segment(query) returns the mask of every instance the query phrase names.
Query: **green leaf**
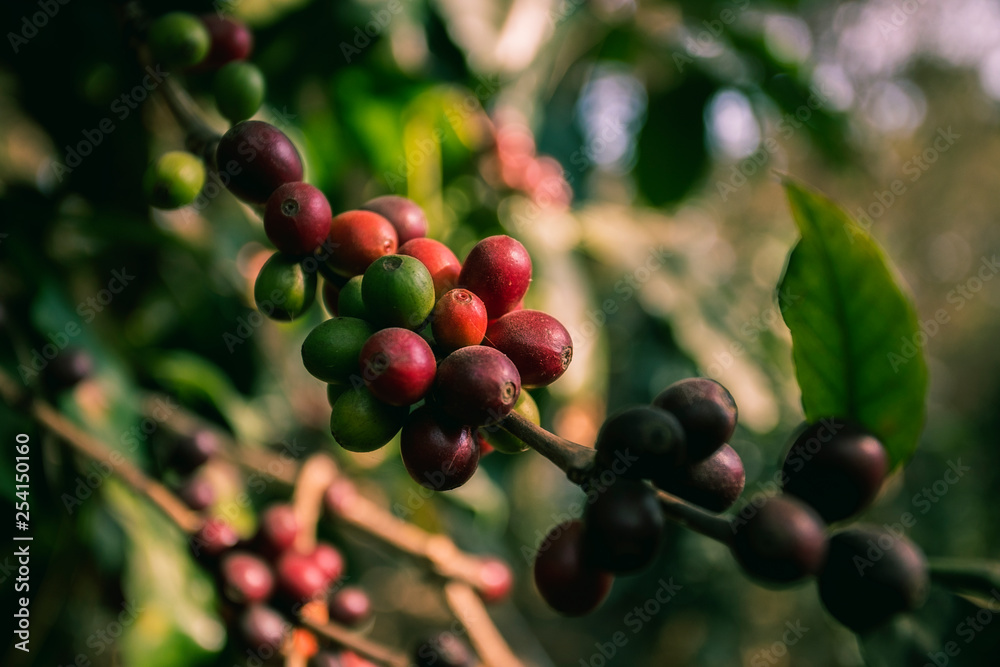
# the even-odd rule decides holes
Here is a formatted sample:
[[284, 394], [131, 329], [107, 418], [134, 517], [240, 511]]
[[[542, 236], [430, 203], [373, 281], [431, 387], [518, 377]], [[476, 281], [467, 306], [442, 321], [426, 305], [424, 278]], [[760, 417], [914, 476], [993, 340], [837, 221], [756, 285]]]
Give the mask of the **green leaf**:
[[875, 434], [885, 445], [893, 468], [907, 459], [916, 447], [924, 422], [928, 375], [921, 342], [926, 336], [921, 332], [915, 308], [894, 277], [885, 254], [868, 233], [833, 202], [822, 195], [786, 178], [784, 183], [794, 218], [802, 238], [792, 250], [779, 287], [779, 307], [793, 339], [793, 355], [806, 418], [811, 421], [826, 417], [844, 417], [858, 422]]

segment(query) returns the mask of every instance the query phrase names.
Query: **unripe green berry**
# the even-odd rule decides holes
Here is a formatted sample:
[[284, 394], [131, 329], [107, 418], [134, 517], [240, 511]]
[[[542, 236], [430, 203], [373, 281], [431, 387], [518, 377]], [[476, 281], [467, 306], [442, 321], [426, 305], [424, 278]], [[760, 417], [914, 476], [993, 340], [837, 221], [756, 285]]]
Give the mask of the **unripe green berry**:
[[222, 67], [215, 76], [214, 85], [214, 93], [217, 107], [222, 115], [233, 123], [251, 118], [258, 110], [265, 97], [265, 80], [260, 70], [253, 64], [243, 61], [233, 61]]
[[338, 314], [345, 317], [353, 317], [368, 320], [368, 315], [363, 301], [362, 292], [362, 275], [352, 277], [341, 289], [338, 298], [337, 306]]
[[[527, 444], [506, 430], [494, 425], [490, 427], [483, 427], [482, 431], [488, 443], [497, 451], [507, 454], [515, 454], [525, 451], [529, 448]], [[537, 404], [527, 391], [522, 390], [512, 411], [536, 425], [540, 425], [540, 414]]]
[[267, 261], [261, 269], [254, 286], [254, 297], [258, 310], [272, 319], [283, 321], [291, 321], [305, 313], [314, 302], [317, 284], [316, 272], [306, 272], [296, 258], [277, 251]]
[[192, 203], [197, 197], [205, 183], [206, 173], [202, 161], [194, 155], [185, 151], [172, 151], [164, 154], [150, 165], [144, 177], [144, 191], [151, 205], [161, 209], [175, 209]]
[[211, 45], [211, 37], [207, 28], [195, 15], [184, 12], [171, 12], [156, 19], [150, 26], [148, 36], [148, 44], [155, 60], [161, 64], [185, 67], [198, 64], [207, 56]]
[[409, 406], [392, 406], [377, 399], [364, 386], [343, 392], [332, 405], [330, 426], [332, 435], [343, 448], [355, 452], [371, 452], [385, 445], [400, 431], [409, 413]]
[[306, 370], [315, 377], [327, 383], [340, 384], [349, 382], [352, 375], [360, 376], [359, 357], [363, 345], [375, 331], [367, 322], [356, 318], [344, 317], [336, 317], [321, 323], [308, 334], [302, 345], [302, 359]]
[[373, 322], [380, 327], [397, 327], [416, 329], [422, 325], [435, 306], [435, 294], [433, 280], [427, 268], [417, 259], [402, 255], [386, 255], [375, 260], [364, 273], [362, 284], [362, 294], [365, 307]]

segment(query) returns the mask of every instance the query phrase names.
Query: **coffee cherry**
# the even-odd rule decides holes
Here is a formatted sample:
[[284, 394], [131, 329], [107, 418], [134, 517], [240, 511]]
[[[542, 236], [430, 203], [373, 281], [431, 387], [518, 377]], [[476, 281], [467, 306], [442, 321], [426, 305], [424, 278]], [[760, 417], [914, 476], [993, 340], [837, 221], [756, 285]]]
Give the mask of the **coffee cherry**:
[[498, 602], [509, 597], [514, 581], [513, 574], [509, 565], [503, 561], [495, 558], [483, 558], [479, 570], [479, 585], [477, 589], [484, 602], [489, 604]]
[[412, 413], [401, 431], [400, 452], [404, 465], [413, 480], [425, 487], [437, 491], [445, 491], [457, 488], [470, 479], [477, 469], [480, 454], [478, 445], [469, 427], [456, 423], [426, 404]]
[[390, 222], [380, 215], [369, 211], [352, 210], [339, 214], [333, 218], [328, 236], [329, 254], [328, 266], [336, 272], [347, 277], [362, 274], [376, 259], [396, 252], [398, 245], [396, 232]]
[[49, 390], [59, 391], [71, 389], [93, 373], [94, 365], [93, 357], [84, 349], [72, 346], [68, 346], [49, 362], [44, 371], [42, 378], [44, 384]]
[[333, 405], [330, 422], [332, 434], [340, 446], [349, 451], [362, 453], [376, 450], [388, 443], [401, 429], [409, 412], [407, 406], [393, 406], [376, 399], [366, 387], [359, 387], [343, 393]]
[[825, 419], [812, 424], [796, 438], [787, 455], [783, 467], [785, 492], [796, 496], [808, 503], [829, 523], [853, 516], [869, 505], [877, 494], [888, 471], [888, 456], [882, 444], [874, 437], [856, 425], [837, 419]]
[[741, 495], [745, 484], [745, 471], [740, 457], [732, 447], [726, 444], [706, 459], [685, 465], [675, 470], [656, 477], [653, 481], [661, 489], [713, 512], [721, 512], [732, 506]]
[[210, 430], [200, 428], [189, 434], [179, 437], [173, 443], [170, 459], [170, 465], [182, 473], [189, 473], [202, 465], [212, 458], [218, 455], [222, 447], [217, 436]]
[[396, 230], [399, 246], [413, 239], [426, 236], [428, 227], [427, 219], [422, 209], [414, 202], [406, 198], [392, 195], [386, 195], [371, 200], [362, 205], [362, 209], [374, 212], [386, 218]]
[[461, 264], [453, 252], [446, 246], [437, 240], [426, 238], [416, 238], [401, 244], [397, 252], [401, 255], [411, 256], [418, 260], [428, 269], [433, 281], [436, 298], [440, 298], [447, 292], [456, 286], [461, 268]]
[[504, 315], [490, 323], [485, 335], [486, 344], [496, 348], [508, 356], [518, 369], [524, 387], [537, 387], [549, 385], [563, 374], [572, 360], [573, 348], [571, 337], [563, 325], [550, 315], [536, 310], [518, 310]]
[[191, 509], [195, 511], [201, 511], [207, 509], [215, 503], [217, 495], [216, 490], [211, 481], [202, 476], [195, 476], [186, 481], [181, 487], [178, 492], [179, 497]]
[[279, 129], [262, 121], [247, 120], [239, 123], [230, 128], [220, 140], [216, 152], [216, 162], [220, 171], [228, 174], [230, 178], [227, 187], [235, 196], [249, 203], [264, 204], [275, 190], [283, 184], [302, 180], [303, 167], [300, 155], [291, 140]]
[[352, 376], [359, 373], [359, 355], [364, 344], [375, 331], [367, 322], [356, 318], [336, 317], [320, 324], [311, 331], [304, 340], [301, 351], [303, 363], [307, 371], [315, 377], [327, 383], [338, 384], [347, 382]]
[[260, 271], [254, 284], [254, 298], [258, 310], [273, 320], [282, 321], [291, 321], [303, 315], [312, 305], [315, 299], [317, 280], [316, 273], [305, 271], [296, 257], [277, 251], [269, 258]]
[[276, 504], [269, 507], [261, 516], [258, 528], [258, 540], [262, 548], [269, 554], [278, 554], [291, 548], [298, 536], [300, 529], [300, 524], [292, 506], [287, 504]]
[[740, 516], [736, 518], [733, 552], [737, 560], [750, 576], [769, 584], [788, 584], [819, 572], [827, 552], [826, 526], [821, 519], [810, 507], [791, 497], [775, 496], [767, 499], [747, 518]]
[[289, 550], [281, 555], [275, 566], [278, 584], [282, 591], [293, 600], [298, 602], [316, 599], [323, 595], [330, 582], [328, 578], [312, 556]]
[[415, 651], [415, 667], [471, 667], [476, 664], [475, 658], [468, 646], [451, 632], [443, 632], [428, 639], [419, 645]]
[[445, 349], [456, 349], [464, 346], [480, 344], [485, 336], [488, 322], [485, 307], [481, 300], [470, 291], [463, 289], [453, 289], [441, 296], [434, 308], [432, 322], [432, 331], [436, 342]]
[[438, 402], [446, 412], [461, 423], [476, 426], [497, 422], [507, 415], [513, 408], [520, 394], [520, 380], [516, 367], [504, 354], [492, 348], [481, 346], [467, 346], [452, 352], [439, 365], [435, 383], [435, 394]]
[[235, 61], [222, 67], [216, 75], [213, 90], [217, 108], [222, 115], [233, 124], [251, 118], [259, 109], [265, 98], [265, 79], [259, 68], [249, 62]]
[[155, 61], [165, 65], [185, 67], [197, 64], [208, 55], [211, 43], [210, 33], [206, 27], [196, 16], [183, 12], [172, 12], [156, 18], [150, 26], [147, 38], [148, 45]]
[[234, 551], [223, 557], [220, 566], [220, 574], [222, 585], [222, 589], [226, 597], [236, 603], [250, 603], [263, 601], [270, 597], [274, 587], [274, 578], [270, 568], [264, 560], [250, 553], [239, 551]]
[[663, 390], [653, 401], [653, 405], [673, 413], [683, 426], [687, 447], [686, 452], [687, 460], [696, 461], [707, 457], [729, 441], [735, 429], [737, 418], [737, 407], [731, 394], [720, 384], [707, 378], [689, 378], [675, 383]]
[[346, 317], [353, 317], [367, 320], [368, 316], [363, 300], [362, 289], [363, 276], [354, 276], [341, 288], [337, 302], [337, 310], [340, 315]]
[[308, 664], [311, 667], [346, 667], [345, 663], [341, 660], [341, 655], [327, 651], [321, 651], [311, 658]]
[[360, 587], [344, 587], [335, 593], [330, 599], [328, 607], [330, 620], [349, 627], [356, 627], [362, 624], [371, 616], [371, 602], [368, 596]]
[[206, 14], [198, 17], [210, 34], [210, 50], [200, 65], [205, 68], [216, 69], [230, 62], [237, 60], [245, 60], [251, 54], [253, 47], [253, 36], [251, 31], [242, 23], [227, 17], [222, 17], [215, 14]]
[[280, 648], [287, 636], [291, 633], [292, 627], [281, 614], [271, 608], [264, 605], [257, 604], [249, 607], [240, 618], [239, 625], [242, 635], [249, 646], [258, 651], [266, 646], [276, 650]]
[[602, 570], [616, 573], [628, 573], [637, 571], [649, 565], [655, 557], [663, 538], [665, 520], [655, 491], [643, 482], [621, 478], [605, 489], [591, 488], [598, 493], [594, 499], [587, 507], [584, 518], [584, 544], [588, 563]]
[[327, 388], [326, 390], [328, 403], [331, 408], [338, 398], [345, 392], [350, 389], [350, 386], [345, 384], [327, 384]]
[[[529, 447], [524, 441], [498, 426], [480, 428], [478, 432], [482, 433], [487, 443], [494, 449], [505, 454], [514, 454], [526, 451]], [[537, 404], [527, 391], [522, 389], [512, 411], [536, 425], [540, 425], [541, 421], [540, 414]]]
[[674, 470], [683, 458], [685, 449], [684, 434], [679, 422], [672, 414], [651, 406], [635, 406], [619, 411], [606, 420], [599, 433], [595, 446], [596, 450], [595, 463], [601, 470], [613, 470], [616, 475], [632, 479], [655, 478]]
[[344, 559], [340, 551], [328, 543], [321, 542], [316, 544], [311, 556], [313, 560], [327, 578], [329, 582], [333, 582], [339, 579], [343, 575], [344, 569]]
[[192, 203], [197, 198], [205, 183], [206, 173], [202, 161], [194, 155], [185, 151], [170, 151], [162, 155], [149, 166], [144, 176], [143, 185], [146, 198], [152, 207], [163, 209], [176, 209]]
[[329, 204], [322, 192], [310, 184], [302, 182], [292, 182], [280, 186], [268, 198], [263, 218], [265, 232], [270, 240], [281, 252], [301, 256], [310, 254], [320, 247], [328, 235], [332, 219], [332, 212]]
[[532, 268], [530, 257], [522, 244], [509, 236], [499, 235], [485, 238], [474, 247], [466, 259], [459, 276], [458, 285], [469, 289], [483, 300], [490, 319], [498, 318], [511, 310], [522, 298], [526, 293], [531, 280]]
[[430, 346], [421, 336], [407, 329], [397, 328], [387, 328], [374, 333], [361, 349], [360, 360], [362, 376], [366, 385], [376, 398], [391, 405], [404, 406], [416, 403], [431, 389], [436, 371], [436, 360]]
[[920, 549], [903, 535], [890, 533], [876, 526], [856, 526], [835, 534], [830, 538], [828, 556], [818, 579], [820, 598], [827, 611], [841, 623], [859, 634], [876, 629], [897, 614], [917, 609], [924, 603], [929, 589], [929, 578], [926, 560]]
[[191, 552], [196, 558], [209, 559], [217, 557], [235, 546], [239, 541], [239, 536], [230, 524], [222, 519], [213, 518], [205, 521], [203, 525], [195, 532], [190, 541]]
[[603, 602], [610, 590], [613, 579], [612, 574], [596, 569], [585, 561], [583, 536], [584, 530], [582, 521], [572, 521], [557, 525], [550, 531], [541, 545], [535, 559], [533, 569], [534, 581], [539, 592], [551, 608], [564, 615], [579, 616], [592, 612]]
[[373, 262], [364, 273], [362, 284], [362, 296], [367, 311], [374, 323], [382, 327], [401, 327], [411, 329], [418, 329], [431, 313], [435, 304], [433, 282], [427, 269], [413, 257], [398, 255], [388, 255]]

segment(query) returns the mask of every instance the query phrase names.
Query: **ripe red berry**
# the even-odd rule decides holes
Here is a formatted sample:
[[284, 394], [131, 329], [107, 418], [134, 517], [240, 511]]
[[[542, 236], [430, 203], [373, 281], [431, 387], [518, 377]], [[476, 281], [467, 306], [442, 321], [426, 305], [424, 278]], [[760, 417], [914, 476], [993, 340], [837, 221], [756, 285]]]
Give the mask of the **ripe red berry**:
[[635, 572], [649, 565], [655, 557], [663, 537], [665, 521], [655, 491], [643, 482], [624, 478], [620, 478], [604, 489], [594, 488], [598, 493], [593, 501], [587, 507], [584, 519], [584, 540], [588, 563], [605, 571], [617, 573]]
[[227, 598], [238, 603], [250, 603], [263, 601], [270, 597], [274, 587], [274, 578], [270, 568], [264, 560], [252, 554], [245, 552], [233, 552], [223, 557], [220, 566], [220, 574], [222, 585], [222, 589]]
[[329, 617], [333, 621], [349, 627], [355, 627], [362, 624], [369, 618], [371, 611], [371, 602], [367, 594], [359, 587], [344, 587], [335, 593], [331, 598], [328, 605]]
[[435, 383], [435, 394], [438, 402], [447, 413], [460, 423], [476, 426], [496, 422], [506, 416], [514, 406], [520, 393], [520, 379], [516, 367], [504, 354], [492, 348], [477, 345], [460, 348], [448, 355], [439, 365]]
[[361, 275], [378, 258], [396, 251], [398, 244], [396, 232], [391, 223], [379, 214], [368, 211], [352, 210], [337, 215], [332, 220], [328, 237], [329, 251], [328, 267], [345, 276]]
[[807, 505], [789, 496], [769, 497], [761, 506], [750, 505], [747, 509], [755, 511], [745, 518], [742, 514], [736, 518], [733, 553], [746, 572], [753, 577], [769, 584], [788, 584], [819, 572], [827, 552], [826, 527], [821, 518]]
[[560, 377], [568, 367], [572, 359], [573, 345], [568, 331], [559, 321], [544, 312], [533, 310], [518, 310], [504, 315], [490, 323], [485, 336], [486, 344], [496, 348], [508, 356], [518, 369], [524, 387], [546, 386]]
[[290, 548], [297, 538], [300, 528], [298, 519], [291, 505], [285, 504], [276, 504], [268, 508], [261, 516], [258, 531], [258, 536], [264, 549], [271, 554], [277, 554]]
[[721, 512], [732, 506], [741, 495], [745, 484], [745, 470], [741, 459], [734, 449], [726, 444], [709, 457], [657, 476], [653, 480], [656, 485], [665, 491], [691, 502], [713, 512]]
[[206, 14], [199, 17], [201, 21], [208, 31], [210, 36], [210, 46], [208, 54], [199, 65], [199, 69], [216, 69], [229, 62], [236, 60], [245, 60], [251, 54], [253, 47], [253, 35], [246, 25], [231, 18], [219, 16], [215, 14]]
[[796, 496], [808, 503], [829, 523], [853, 516], [869, 505], [878, 493], [889, 467], [888, 456], [882, 444], [873, 436], [858, 426], [839, 419], [823, 419], [809, 426], [798, 436], [788, 452], [783, 467], [785, 492]]
[[583, 537], [583, 522], [572, 521], [557, 525], [548, 534], [540, 546], [534, 562], [533, 573], [536, 586], [543, 599], [556, 611], [566, 615], [575, 616], [585, 615], [595, 610], [603, 601], [610, 590], [614, 578], [611, 574], [594, 568], [585, 561]]
[[457, 285], [461, 264], [453, 252], [446, 246], [437, 240], [426, 238], [416, 238], [401, 244], [398, 250], [398, 254], [410, 256], [420, 261], [427, 269], [432, 277], [436, 297], [439, 298]]
[[427, 488], [438, 491], [450, 490], [460, 486], [470, 479], [477, 469], [480, 454], [478, 444], [470, 428], [455, 422], [426, 405], [412, 412], [401, 432], [400, 451], [403, 463], [413, 480]]
[[386, 218], [396, 230], [399, 244], [404, 244], [413, 239], [425, 237], [427, 233], [428, 225], [424, 211], [414, 202], [406, 198], [392, 195], [385, 195], [371, 200], [362, 205], [362, 209], [374, 212]]
[[239, 198], [249, 203], [264, 204], [275, 190], [283, 184], [302, 180], [303, 170], [301, 158], [293, 143], [282, 131], [270, 124], [261, 121], [247, 120], [234, 125], [219, 141], [216, 154], [217, 165], [220, 172], [229, 175], [228, 189]]
[[283, 616], [273, 609], [264, 605], [257, 604], [249, 607], [240, 618], [239, 626], [242, 634], [248, 645], [258, 652], [266, 646], [276, 650], [281, 647], [285, 639], [292, 630], [291, 624], [286, 621]]
[[191, 539], [190, 546], [192, 554], [197, 558], [215, 558], [235, 546], [239, 541], [239, 536], [229, 523], [220, 519], [213, 518], [207, 520], [194, 534]]
[[214, 486], [209, 479], [199, 475], [196, 475], [185, 482], [180, 488], [178, 492], [179, 497], [194, 511], [201, 511], [211, 506], [216, 501], [216, 491]]
[[320, 542], [316, 544], [315, 548], [311, 555], [312, 559], [327, 578], [329, 582], [333, 582], [339, 579], [343, 575], [344, 569], [344, 559], [339, 550], [327, 543]]
[[263, 218], [265, 233], [279, 251], [294, 255], [307, 255], [313, 253], [322, 244], [329, 234], [332, 217], [330, 205], [323, 193], [312, 185], [304, 182], [291, 182], [280, 186], [268, 198]]
[[487, 329], [487, 316], [484, 304], [476, 295], [466, 289], [453, 289], [441, 296], [433, 310], [432, 329], [435, 341], [445, 349], [453, 349], [482, 343]]
[[485, 238], [474, 247], [466, 259], [459, 276], [458, 285], [469, 289], [483, 300], [490, 318], [495, 319], [508, 312], [520, 301], [527, 291], [531, 280], [532, 268], [530, 257], [522, 244], [509, 236], [499, 235]]
[[484, 558], [481, 562], [479, 570], [479, 578], [480, 582], [478, 589], [480, 595], [486, 603], [495, 603], [507, 598], [511, 591], [514, 581], [513, 574], [508, 564], [496, 558]]
[[653, 405], [673, 413], [680, 422], [684, 430], [687, 446], [686, 453], [688, 461], [696, 461], [707, 457], [730, 440], [737, 422], [737, 406], [731, 394], [719, 383], [707, 378], [688, 378], [668, 386], [653, 400]]
[[375, 397], [388, 404], [399, 406], [410, 405], [420, 400], [432, 387], [436, 370], [436, 360], [429, 344], [419, 335], [407, 329], [399, 328], [387, 328], [377, 332], [370, 337], [361, 350], [360, 363], [363, 380]]
[[292, 600], [299, 601], [313, 600], [323, 595], [330, 582], [329, 579], [312, 556], [293, 551], [285, 551], [278, 560], [275, 567], [279, 586]]
[[419, 645], [415, 652], [414, 667], [471, 667], [477, 663], [469, 647], [460, 639], [450, 632], [443, 632], [428, 639]]

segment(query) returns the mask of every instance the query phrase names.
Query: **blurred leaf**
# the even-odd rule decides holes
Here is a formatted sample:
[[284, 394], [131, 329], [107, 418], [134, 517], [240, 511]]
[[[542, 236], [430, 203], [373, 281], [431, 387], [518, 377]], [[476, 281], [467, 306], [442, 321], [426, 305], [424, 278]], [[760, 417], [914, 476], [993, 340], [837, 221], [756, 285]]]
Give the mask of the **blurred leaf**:
[[939, 559], [931, 562], [930, 568], [933, 579], [938, 583], [956, 591], [991, 596], [1000, 596], [1000, 562], [993, 560], [969, 559]]
[[873, 239], [837, 205], [825, 197], [786, 178], [785, 185], [792, 212], [802, 237], [792, 251], [777, 291], [782, 315], [793, 336], [793, 356], [805, 414], [810, 421], [833, 416], [853, 419], [871, 430], [885, 445], [893, 468], [908, 459], [914, 450], [923, 426], [928, 382], [926, 363], [918, 339], [921, 333], [914, 306], [895, 281], [883, 251]]

